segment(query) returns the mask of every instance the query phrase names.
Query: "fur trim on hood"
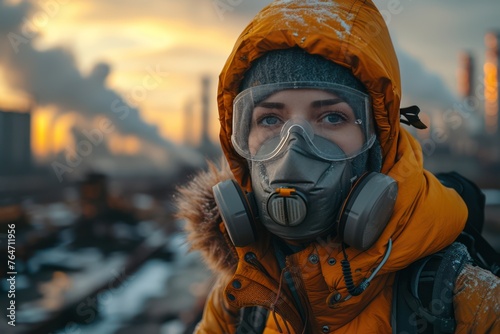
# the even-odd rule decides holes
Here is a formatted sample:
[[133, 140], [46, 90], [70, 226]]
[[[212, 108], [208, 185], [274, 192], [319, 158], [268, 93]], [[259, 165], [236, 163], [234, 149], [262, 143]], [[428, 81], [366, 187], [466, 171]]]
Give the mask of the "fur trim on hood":
[[186, 221], [185, 230], [187, 234], [187, 239], [192, 250], [196, 250], [201, 252], [209, 268], [215, 272], [222, 272], [229, 275], [234, 273], [238, 260], [236, 251], [230, 240], [228, 234], [224, 230], [221, 217], [215, 202], [212, 187], [218, 183], [233, 177], [228, 165], [225, 159], [221, 159], [221, 168], [209, 162], [208, 170], [198, 173], [190, 182], [178, 189], [178, 194], [174, 197], [178, 211], [176, 217]]

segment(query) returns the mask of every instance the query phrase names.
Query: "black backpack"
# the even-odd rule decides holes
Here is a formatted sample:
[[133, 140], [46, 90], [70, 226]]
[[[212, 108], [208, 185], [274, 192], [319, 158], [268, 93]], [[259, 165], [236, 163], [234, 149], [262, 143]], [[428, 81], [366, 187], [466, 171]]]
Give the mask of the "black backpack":
[[453, 291], [456, 278], [466, 263], [470, 263], [490, 271], [498, 277], [500, 273], [500, 256], [484, 238], [481, 234], [484, 221], [485, 196], [475, 184], [456, 172], [435, 174], [443, 185], [456, 190], [463, 198], [468, 208], [469, 214], [464, 230], [453, 244], [441, 251], [419, 260], [397, 274], [394, 286], [392, 320], [393, 333], [411, 334], [416, 333], [454, 333], [456, 325], [453, 306]]

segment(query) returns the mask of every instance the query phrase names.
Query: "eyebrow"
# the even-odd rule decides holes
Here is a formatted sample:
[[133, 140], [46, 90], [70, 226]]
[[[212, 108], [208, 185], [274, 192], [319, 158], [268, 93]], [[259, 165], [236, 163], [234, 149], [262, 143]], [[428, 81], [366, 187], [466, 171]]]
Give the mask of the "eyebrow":
[[[324, 106], [328, 106], [337, 104], [345, 102], [343, 99], [339, 98], [333, 98], [335, 99], [330, 99], [313, 101], [311, 104], [312, 107], [317, 108]], [[261, 102], [257, 104], [257, 107], [260, 107], [272, 109], [282, 109], [286, 106], [285, 105], [284, 103], [276, 102]]]
[[337, 104], [345, 102], [343, 99], [339, 98], [333, 98], [335, 99], [330, 99], [314, 101], [311, 104], [311, 106], [316, 108], [324, 106], [328, 106]]
[[273, 102], [261, 102], [257, 104], [257, 107], [260, 107], [272, 109], [283, 109], [285, 105], [283, 104], [285, 103]]

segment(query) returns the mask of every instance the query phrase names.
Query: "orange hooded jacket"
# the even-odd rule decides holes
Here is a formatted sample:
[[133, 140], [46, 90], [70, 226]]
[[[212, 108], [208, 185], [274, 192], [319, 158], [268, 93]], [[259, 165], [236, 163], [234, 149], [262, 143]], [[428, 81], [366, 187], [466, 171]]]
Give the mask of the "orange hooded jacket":
[[[394, 274], [416, 260], [439, 250], [453, 242], [463, 228], [467, 217], [467, 208], [456, 192], [443, 186], [432, 174], [423, 169], [423, 155], [419, 143], [400, 124], [400, 109], [401, 87], [398, 62], [385, 22], [374, 4], [369, 0], [305, 1], [279, 0], [270, 4], [259, 13], [240, 35], [220, 75], [218, 94], [221, 144], [231, 171], [219, 173], [213, 168], [206, 174], [201, 175], [183, 190], [178, 200], [180, 217], [187, 219], [188, 236], [193, 248], [201, 251], [218, 278], [208, 298], [203, 317], [196, 333], [234, 333], [239, 320], [239, 310], [251, 306], [261, 306], [271, 311], [268, 319], [256, 314], [256, 321], [266, 321], [266, 333], [390, 333], [391, 296]], [[348, 68], [366, 87], [372, 99], [374, 117], [383, 155], [382, 171], [397, 181], [399, 189], [393, 215], [376, 244], [364, 252], [347, 248], [355, 284], [368, 277], [383, 257], [389, 238], [393, 240], [393, 250], [387, 262], [363, 294], [343, 301], [348, 295], [340, 264], [342, 257], [340, 240], [328, 238], [318, 239], [303, 250], [287, 257], [286, 270], [294, 280], [305, 317], [302, 321], [275, 257], [269, 234], [263, 227], [257, 226], [259, 234], [257, 241], [245, 247], [233, 247], [214, 203], [211, 186], [232, 176], [247, 191], [252, 191], [247, 162], [236, 153], [231, 143], [233, 102], [246, 71], [256, 59], [269, 50], [299, 47], [312, 54], [317, 54]], [[465, 330], [476, 319], [472, 308], [466, 312], [459, 322]], [[485, 313], [486, 318], [491, 326], [491, 315]]]

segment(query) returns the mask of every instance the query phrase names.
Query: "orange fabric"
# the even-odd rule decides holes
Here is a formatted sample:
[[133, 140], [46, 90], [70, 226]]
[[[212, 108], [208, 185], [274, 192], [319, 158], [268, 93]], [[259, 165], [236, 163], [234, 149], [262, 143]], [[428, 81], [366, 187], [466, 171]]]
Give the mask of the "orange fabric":
[[230, 309], [226, 301], [226, 297], [224, 293], [224, 288], [227, 283], [224, 279], [229, 278], [226, 276], [222, 276], [214, 285], [207, 299], [203, 314], [204, 321], [199, 323], [195, 331], [197, 333], [209, 334], [232, 333], [236, 331], [238, 319], [238, 309]]
[[458, 277], [455, 285], [453, 301], [457, 326], [455, 333], [470, 333], [474, 334], [491, 333], [500, 333], [500, 290], [499, 279], [493, 274], [478, 267], [467, 265]]
[[[364, 293], [347, 301], [330, 305], [333, 296], [338, 293], [344, 298], [348, 295], [340, 265], [342, 257], [339, 240], [318, 240], [288, 259], [287, 269], [300, 288], [298, 292], [306, 308], [307, 320], [304, 324], [295, 308], [292, 294], [280, 282], [282, 277], [267, 237], [259, 236], [258, 242], [247, 247], [237, 249], [239, 260], [233, 280], [239, 280], [238, 288], [229, 283], [224, 291], [217, 287], [207, 305], [199, 333], [231, 333], [236, 315], [231, 311], [247, 306], [260, 305], [275, 311], [281, 326], [275, 324], [270, 314], [268, 333], [274, 333], [287, 324], [292, 332], [301, 333], [305, 325], [310, 333], [322, 332], [335, 333], [389, 333], [393, 274], [420, 258], [435, 252], [450, 244], [463, 228], [467, 215], [466, 206], [455, 191], [442, 186], [434, 176], [423, 169], [423, 157], [420, 145], [399, 123], [401, 87], [398, 63], [384, 20], [371, 1], [340, 0], [336, 1], [280, 1], [274, 2], [262, 10], [241, 34], [220, 75], [218, 97], [221, 144], [234, 176], [244, 189], [252, 190], [247, 162], [234, 151], [230, 139], [232, 128], [232, 104], [245, 73], [253, 61], [268, 51], [299, 46], [311, 54], [318, 54], [349, 69], [367, 88], [372, 99], [373, 110], [383, 154], [383, 171], [397, 181], [399, 189], [393, 216], [376, 244], [364, 253], [348, 247], [347, 251], [356, 284], [369, 275], [383, 257], [389, 237], [393, 239], [393, 250], [388, 261]], [[249, 253], [254, 254], [263, 268], [258, 268], [244, 260]], [[227, 300], [228, 306], [224, 306], [215, 298], [226, 298], [230, 293], [235, 300]], [[316, 254], [320, 261], [313, 265], [308, 261], [310, 254]], [[337, 264], [331, 265], [329, 259], [335, 259]]]

